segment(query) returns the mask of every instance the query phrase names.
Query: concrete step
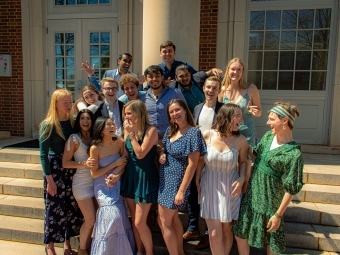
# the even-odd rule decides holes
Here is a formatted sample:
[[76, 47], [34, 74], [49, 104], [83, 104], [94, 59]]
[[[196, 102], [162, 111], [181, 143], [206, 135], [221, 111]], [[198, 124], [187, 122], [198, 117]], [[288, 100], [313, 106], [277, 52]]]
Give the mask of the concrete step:
[[319, 165], [315, 164], [311, 165], [307, 164], [304, 167], [304, 175], [308, 175], [304, 178], [305, 183], [312, 184], [333, 185], [340, 185], [340, 165]]
[[42, 198], [28, 197], [19, 196], [5, 195], [0, 195], [0, 214], [5, 215], [11, 216], [31, 218], [40, 219], [44, 219], [44, 212], [45, 208], [44, 203], [44, 199]]
[[[1, 247], [0, 251], [0, 255], [9, 255], [7, 254], [16, 255], [24, 255], [28, 254], [41, 255], [45, 255], [45, 245], [32, 244], [19, 242], [0, 240], [0, 247]], [[56, 252], [59, 254], [63, 254], [63, 248], [59, 247], [56, 247]]]
[[0, 194], [7, 195], [17, 195], [21, 196], [38, 197], [43, 197], [43, 180], [26, 179], [18, 178], [0, 177]]
[[335, 204], [339, 205], [340, 203], [340, 186], [329, 185], [311, 184], [305, 184], [300, 192], [296, 195], [293, 198], [294, 201], [309, 202], [318, 203], [322, 203]]
[[339, 254], [339, 253], [324, 251], [314, 250], [306, 249], [302, 249], [290, 247], [287, 247], [284, 255], [288, 254], [295, 255], [335, 255]]
[[340, 227], [340, 205], [328, 204], [317, 203], [305, 202], [292, 201], [284, 214], [284, 218], [286, 222], [294, 222], [314, 224], [327, 225], [332, 226], [336, 226]]
[[40, 164], [40, 155], [39, 150], [33, 150], [15, 149], [1, 149], [0, 152], [0, 162], [8, 162], [19, 163], [23, 163]]
[[[0, 215], [0, 240], [14, 241], [19, 242], [23, 242], [33, 244], [43, 244], [44, 234], [43, 232], [44, 228], [44, 221], [40, 219], [33, 219], [18, 217]], [[77, 247], [79, 246], [78, 242], [76, 238], [71, 238], [71, 243], [72, 247]], [[56, 246], [62, 246], [62, 244], [56, 244]]]
[[10, 131], [0, 131], [0, 139], [7, 139], [11, 137], [11, 135]]
[[323, 145], [311, 145], [301, 144], [301, 149], [304, 154], [319, 154], [336, 155], [340, 155], [340, 148], [338, 147], [331, 147]]
[[310, 224], [296, 223], [286, 222], [285, 225], [286, 240], [287, 246], [307, 249], [316, 250], [338, 252], [340, 252], [340, 227], [326, 226]]
[[25, 178], [32, 179], [36, 179], [41, 180], [43, 175], [41, 164], [22, 163], [4, 162], [0, 162], [0, 176], [3, 177]]

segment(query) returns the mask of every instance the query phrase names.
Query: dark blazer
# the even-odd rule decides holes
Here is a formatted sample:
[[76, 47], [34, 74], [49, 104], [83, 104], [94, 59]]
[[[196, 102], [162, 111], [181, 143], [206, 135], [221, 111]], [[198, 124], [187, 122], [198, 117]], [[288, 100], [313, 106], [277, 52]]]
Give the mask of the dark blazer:
[[[106, 107], [104, 107], [104, 103], [102, 103], [99, 107], [96, 113], [101, 114], [100, 116], [102, 116], [109, 117], [109, 114]], [[118, 101], [119, 110], [121, 123], [123, 124], [122, 110], [123, 110], [124, 105], [125, 104], [117, 99]], [[95, 116], [98, 117], [99, 117], [99, 116]]]
[[[196, 106], [194, 110], [194, 119], [197, 126], [198, 124], [199, 116], [200, 116], [202, 109], [205, 103], [206, 102], [202, 103]], [[216, 119], [216, 116], [221, 107], [225, 104], [223, 103], [222, 103], [218, 101], [217, 102], [215, 108], [215, 112], [213, 120], [214, 123]]]

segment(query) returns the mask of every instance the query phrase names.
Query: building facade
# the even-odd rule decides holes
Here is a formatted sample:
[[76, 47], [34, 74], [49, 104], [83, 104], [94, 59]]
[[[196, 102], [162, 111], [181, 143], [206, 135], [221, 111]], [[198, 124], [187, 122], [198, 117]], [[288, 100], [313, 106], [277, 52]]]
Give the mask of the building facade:
[[295, 102], [300, 110], [301, 116], [296, 122], [294, 137], [299, 143], [340, 146], [339, 118], [340, 110], [340, 8], [338, 0], [264, 0], [260, 1], [242, 0], [75, 0], [5, 0], [0, 2], [0, 63], [2, 54], [9, 54], [12, 58], [12, 77], [0, 77], [0, 131], [11, 131], [12, 135], [37, 137], [39, 122], [44, 118], [49, 104], [49, 97], [54, 89], [64, 87], [72, 91], [77, 99], [81, 89], [87, 82], [87, 78], [81, 69], [81, 62], [88, 61], [96, 67], [96, 73], [99, 78], [106, 70], [115, 68], [118, 54], [127, 51], [133, 55], [132, 71], [140, 75], [148, 65], [160, 63], [159, 44], [167, 39], [177, 44], [176, 59], [186, 61], [199, 70], [207, 70], [216, 66], [224, 70], [230, 58], [239, 57], [245, 61], [247, 80], [256, 84], [260, 91], [263, 110], [263, 116], [255, 120], [259, 137], [268, 129], [266, 125], [267, 111], [276, 100]]

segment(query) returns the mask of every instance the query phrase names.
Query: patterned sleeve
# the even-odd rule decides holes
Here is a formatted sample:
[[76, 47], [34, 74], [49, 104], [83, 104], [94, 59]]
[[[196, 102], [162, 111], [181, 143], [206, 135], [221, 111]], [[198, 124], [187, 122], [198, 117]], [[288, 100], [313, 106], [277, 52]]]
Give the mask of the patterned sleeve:
[[294, 155], [289, 155], [289, 157], [286, 169], [286, 176], [284, 180], [283, 181], [283, 186], [288, 193], [294, 195], [298, 193], [302, 188], [303, 184], [303, 173], [304, 163], [301, 151], [297, 148], [295, 153], [294, 151]]
[[184, 154], [184, 156], [187, 156], [192, 153], [196, 151], [199, 151], [201, 156], [205, 155], [207, 151], [206, 148], [205, 142], [202, 135], [201, 131], [197, 128], [191, 128], [193, 129], [189, 131], [190, 133], [190, 134], [187, 138], [187, 142]]
[[263, 149], [264, 145], [268, 139], [269, 139], [271, 135], [271, 131], [269, 131], [265, 133], [258, 144], [254, 147], [253, 148], [253, 152], [255, 156], [257, 156], [261, 154]]
[[164, 150], [164, 153], [167, 153], [166, 144], [168, 139], [168, 135], [170, 131], [170, 125], [166, 130], [163, 137], [162, 141]]

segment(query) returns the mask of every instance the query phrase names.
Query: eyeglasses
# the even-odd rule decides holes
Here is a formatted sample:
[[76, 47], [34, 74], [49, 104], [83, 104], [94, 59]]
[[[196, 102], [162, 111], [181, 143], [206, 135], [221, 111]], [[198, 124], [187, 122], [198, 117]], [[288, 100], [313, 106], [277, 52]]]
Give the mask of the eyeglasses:
[[107, 87], [102, 89], [104, 89], [104, 90], [108, 92], [112, 90], [113, 92], [118, 90], [118, 88], [116, 87]]

